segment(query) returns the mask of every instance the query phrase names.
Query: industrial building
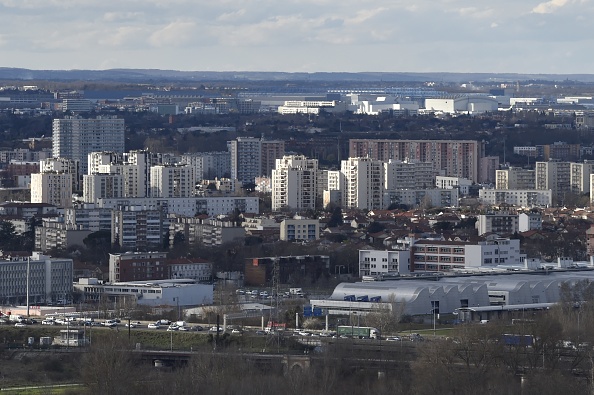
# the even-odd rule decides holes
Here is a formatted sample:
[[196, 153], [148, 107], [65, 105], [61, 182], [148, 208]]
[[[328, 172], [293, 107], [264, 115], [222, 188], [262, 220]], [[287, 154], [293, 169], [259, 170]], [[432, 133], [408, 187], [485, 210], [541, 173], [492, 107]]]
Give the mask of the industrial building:
[[546, 308], [560, 301], [560, 287], [562, 283], [574, 284], [582, 280], [594, 281], [594, 270], [579, 270], [577, 271], [557, 271], [470, 276], [440, 276], [434, 281], [426, 279], [407, 278], [398, 280], [349, 283], [340, 283], [328, 299], [311, 300], [311, 306], [326, 309], [330, 315], [366, 314], [383, 309], [397, 310], [408, 315], [455, 314], [462, 310], [480, 310], [482, 315], [486, 319], [497, 316], [498, 312], [521, 309], [528, 310]]

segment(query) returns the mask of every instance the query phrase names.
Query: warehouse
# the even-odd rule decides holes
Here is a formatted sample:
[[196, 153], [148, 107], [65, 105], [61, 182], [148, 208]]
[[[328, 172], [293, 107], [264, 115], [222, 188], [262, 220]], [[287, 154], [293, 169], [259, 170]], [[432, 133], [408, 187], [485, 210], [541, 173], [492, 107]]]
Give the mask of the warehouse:
[[459, 309], [488, 309], [497, 305], [500, 311], [503, 305], [507, 309], [511, 309], [515, 306], [527, 306], [532, 305], [541, 307], [556, 303], [560, 300], [560, 287], [562, 283], [574, 284], [579, 281], [594, 281], [594, 271], [586, 270], [582, 271], [548, 272], [538, 272], [511, 274], [468, 276], [440, 276], [437, 281], [426, 279], [403, 279], [397, 280], [348, 283], [340, 283], [328, 299], [311, 300], [312, 306], [328, 310], [330, 315], [357, 314], [365, 315], [380, 308], [397, 309], [404, 314], [415, 315], [424, 315], [436, 313], [445, 314], [457, 313]]

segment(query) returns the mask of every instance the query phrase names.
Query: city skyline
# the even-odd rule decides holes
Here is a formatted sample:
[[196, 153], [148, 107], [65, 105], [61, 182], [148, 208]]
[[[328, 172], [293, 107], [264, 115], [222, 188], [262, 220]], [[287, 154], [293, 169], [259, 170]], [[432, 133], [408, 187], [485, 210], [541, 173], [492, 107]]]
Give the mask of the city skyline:
[[590, 16], [594, 14], [594, 4], [587, 0], [563, 0], [515, 2], [507, 1], [482, 6], [468, 0], [432, 2], [423, 0], [412, 3], [400, 1], [346, 2], [323, 1], [277, 2], [226, 1], [211, 3], [182, 0], [169, 1], [121, 2], [26, 1], [0, 0], [0, 22], [4, 28], [0, 34], [0, 55], [4, 61], [0, 66], [49, 70], [132, 68], [207, 71], [366, 72], [490, 72], [545, 73], [587, 73], [594, 56], [587, 51], [591, 43], [588, 32]]

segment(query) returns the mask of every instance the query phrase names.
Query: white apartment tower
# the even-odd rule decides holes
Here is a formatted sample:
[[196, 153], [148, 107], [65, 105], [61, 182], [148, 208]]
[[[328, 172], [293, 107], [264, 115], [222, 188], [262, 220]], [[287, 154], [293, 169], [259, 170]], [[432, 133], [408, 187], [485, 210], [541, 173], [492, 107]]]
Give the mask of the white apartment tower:
[[83, 175], [83, 200], [87, 203], [97, 203], [98, 199], [115, 198], [119, 198], [123, 197], [124, 182], [122, 176], [118, 174], [95, 174], [91, 175]]
[[345, 178], [345, 189], [342, 197], [344, 206], [350, 208], [355, 208], [367, 210], [379, 209], [383, 209], [384, 177], [384, 166], [382, 161], [372, 159], [368, 158], [350, 158], [341, 162], [341, 172]]
[[272, 170], [272, 209], [276, 211], [286, 207], [299, 210], [308, 209], [315, 209], [316, 204], [318, 163], [317, 159], [308, 159], [304, 156], [298, 155], [291, 155], [276, 160], [276, 168]]
[[72, 206], [72, 179], [73, 175], [68, 173], [46, 172], [48, 173], [37, 173], [31, 174], [31, 203], [45, 203], [54, 205], [58, 207], [67, 208]]
[[88, 154], [92, 152], [105, 151], [114, 151], [120, 153], [124, 151], [125, 139], [124, 135], [125, 131], [124, 120], [113, 116], [101, 116], [87, 119], [76, 116], [53, 120], [53, 156], [58, 157], [63, 157], [80, 161], [82, 174], [86, 174], [88, 167]]
[[193, 196], [195, 191], [195, 181], [194, 168], [187, 165], [157, 165], [150, 168], [150, 183], [151, 197], [166, 198], [171, 198], [178, 197], [180, 198]]
[[571, 166], [570, 162], [550, 162], [536, 162], [536, 170], [535, 185], [537, 190], [545, 190], [550, 189], [552, 192], [552, 196], [555, 204], [563, 204], [565, 193], [570, 192]]
[[590, 193], [590, 175], [594, 173], [594, 161], [590, 160], [586, 160], [579, 163], [571, 163], [571, 175], [570, 188], [572, 193], [579, 194]]

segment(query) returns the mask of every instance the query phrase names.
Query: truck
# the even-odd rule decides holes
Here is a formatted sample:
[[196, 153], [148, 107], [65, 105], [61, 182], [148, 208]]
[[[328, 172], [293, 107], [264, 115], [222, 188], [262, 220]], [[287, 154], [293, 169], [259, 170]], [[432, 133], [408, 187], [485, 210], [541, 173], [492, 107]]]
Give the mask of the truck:
[[337, 336], [344, 336], [363, 339], [363, 338], [376, 339], [380, 339], [380, 331], [377, 329], [372, 327], [350, 326], [337, 326]]

